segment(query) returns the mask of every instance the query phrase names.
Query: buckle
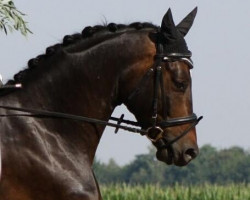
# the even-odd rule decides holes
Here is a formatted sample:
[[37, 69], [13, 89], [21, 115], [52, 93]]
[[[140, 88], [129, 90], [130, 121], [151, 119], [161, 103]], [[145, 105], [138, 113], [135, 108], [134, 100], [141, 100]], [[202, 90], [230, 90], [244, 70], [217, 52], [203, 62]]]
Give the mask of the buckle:
[[159, 139], [163, 137], [163, 131], [164, 133], [163, 129], [162, 129], [158, 126], [154, 127], [151, 127], [147, 129], [147, 133], [146, 134], [147, 138], [153, 142], [157, 142]]

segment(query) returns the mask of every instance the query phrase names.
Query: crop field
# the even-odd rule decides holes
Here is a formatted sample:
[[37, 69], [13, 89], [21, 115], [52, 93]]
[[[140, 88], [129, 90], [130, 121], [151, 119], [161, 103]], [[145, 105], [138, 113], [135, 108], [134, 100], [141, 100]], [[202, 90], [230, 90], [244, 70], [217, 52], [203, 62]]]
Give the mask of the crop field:
[[139, 185], [135, 186], [123, 184], [118, 184], [116, 185], [101, 185], [101, 189], [102, 195], [104, 200], [250, 200], [250, 184], [231, 184], [224, 186], [217, 185], [205, 184], [198, 186], [185, 186], [179, 185], [162, 187], [158, 185], [143, 185], [145, 186]]

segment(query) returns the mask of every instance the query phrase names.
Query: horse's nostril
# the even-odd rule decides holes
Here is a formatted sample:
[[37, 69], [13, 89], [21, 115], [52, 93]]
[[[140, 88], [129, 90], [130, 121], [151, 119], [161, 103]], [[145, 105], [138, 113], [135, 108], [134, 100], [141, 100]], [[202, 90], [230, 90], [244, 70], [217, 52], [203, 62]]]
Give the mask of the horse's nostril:
[[190, 148], [186, 150], [184, 154], [184, 157], [187, 162], [188, 162], [193, 159], [198, 155], [198, 150], [191, 148]]

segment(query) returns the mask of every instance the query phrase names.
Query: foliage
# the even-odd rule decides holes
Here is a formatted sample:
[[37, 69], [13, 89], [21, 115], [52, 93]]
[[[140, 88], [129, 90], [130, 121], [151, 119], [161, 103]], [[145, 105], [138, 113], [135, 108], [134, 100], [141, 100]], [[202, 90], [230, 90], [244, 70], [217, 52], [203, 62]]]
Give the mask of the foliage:
[[112, 158], [108, 163], [109, 164], [105, 164], [95, 160], [94, 169], [95, 167], [95, 173], [98, 174], [98, 180], [101, 182], [106, 184], [111, 183], [119, 182], [120, 179], [121, 181], [121, 166], [120, 168]]
[[114, 200], [151, 200], [155, 199], [160, 200], [217, 200], [250, 200], [250, 184], [230, 184], [225, 186], [205, 184], [193, 186], [185, 186], [177, 184], [170, 187], [163, 187], [159, 185], [139, 185], [133, 186], [125, 184], [114, 184], [110, 185], [102, 185], [101, 188], [103, 199]]
[[19, 11], [15, 6], [12, 0], [0, 0], [0, 30], [4, 30], [5, 34], [7, 34], [9, 30], [11, 33], [14, 29], [15, 30], [22, 32], [20, 33], [26, 36], [29, 33], [31, 33], [27, 26], [27, 21], [26, 23], [23, 19], [23, 16], [25, 16], [25, 14]]
[[200, 150], [199, 156], [187, 166], [184, 167], [168, 166], [163, 163], [156, 160], [153, 146], [147, 154], [137, 155], [135, 160], [128, 164], [129, 165], [121, 166], [117, 165], [114, 160], [113, 160], [107, 164], [96, 161], [94, 165], [94, 170], [100, 183], [106, 183], [104, 184], [113, 183], [140, 184], [145, 184], [143, 185], [151, 184], [170, 185], [174, 185], [177, 183], [184, 185], [197, 185], [205, 183], [217, 184], [221, 185], [231, 183], [250, 183], [250, 153], [239, 147], [232, 147], [228, 149], [223, 149], [219, 150], [209, 145], [205, 145]]

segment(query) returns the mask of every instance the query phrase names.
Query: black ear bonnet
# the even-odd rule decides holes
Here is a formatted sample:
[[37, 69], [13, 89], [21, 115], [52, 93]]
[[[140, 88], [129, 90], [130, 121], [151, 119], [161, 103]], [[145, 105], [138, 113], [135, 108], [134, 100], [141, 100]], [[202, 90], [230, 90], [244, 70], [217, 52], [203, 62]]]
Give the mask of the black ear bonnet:
[[158, 34], [158, 45], [159, 43], [163, 46], [163, 50], [164, 54], [171, 54], [175, 53], [186, 54], [191, 56], [191, 52], [189, 51], [186, 43], [184, 37], [188, 32], [190, 29], [192, 25], [197, 12], [197, 7], [192, 11], [176, 26], [173, 20], [172, 13], [170, 9], [167, 12], [164, 16], [162, 22], [160, 30]]

